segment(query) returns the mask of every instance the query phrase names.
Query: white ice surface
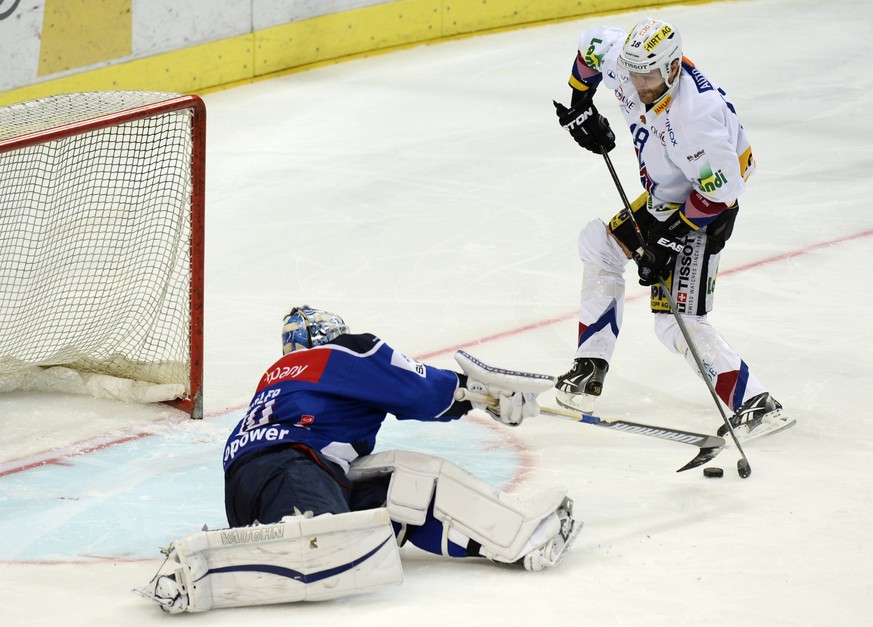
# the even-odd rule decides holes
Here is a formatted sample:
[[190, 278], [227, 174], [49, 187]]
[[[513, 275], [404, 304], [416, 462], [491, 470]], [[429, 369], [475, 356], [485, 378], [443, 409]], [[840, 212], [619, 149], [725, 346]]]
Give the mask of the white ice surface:
[[[209, 95], [205, 421], [188, 423], [168, 410], [86, 399], [14, 394], [0, 398], [4, 443], [0, 460], [0, 621], [4, 625], [239, 625], [557, 625], [869, 625], [873, 619], [873, 437], [871, 433], [873, 192], [873, 79], [867, 67], [873, 4], [855, 0], [742, 0], [734, 2], [662, 8], [656, 12], [681, 29], [689, 57], [728, 91], [752, 140], [758, 165], [722, 263], [713, 321], [799, 423], [793, 430], [746, 446], [753, 476], [743, 481], [735, 473], [736, 450], [726, 449], [715, 461], [727, 471], [721, 480], [704, 479], [700, 470], [674, 473], [695, 454], [692, 447], [541, 417], [512, 430], [479, 423], [401, 427], [388, 423], [384, 444], [435, 451], [520, 494], [559, 484], [567, 487], [586, 526], [560, 569], [537, 573], [433, 557], [405, 547], [403, 587], [325, 603], [239, 609], [170, 618], [128, 590], [147, 582], [158, 566], [157, 547], [204, 524], [223, 525], [220, 462], [224, 437], [266, 366], [277, 356], [280, 319], [290, 305], [304, 302], [340, 312], [356, 331], [372, 331], [408, 354], [450, 368], [458, 346], [495, 365], [559, 374], [572, 362], [581, 267], [575, 253], [575, 234], [589, 219], [611, 217], [620, 201], [601, 159], [580, 150], [555, 123], [551, 99], [568, 100], [567, 78], [579, 31], [599, 23], [630, 27], [643, 12], [568, 22], [421, 47], [317, 69]], [[704, 384], [654, 339], [644, 291], [629, 281], [625, 326], [598, 410], [604, 416], [713, 432], [721, 421]], [[621, 133], [613, 159], [627, 190], [637, 191], [635, 164], [627, 134]], [[606, 93], [597, 104], [618, 126], [619, 117]]]

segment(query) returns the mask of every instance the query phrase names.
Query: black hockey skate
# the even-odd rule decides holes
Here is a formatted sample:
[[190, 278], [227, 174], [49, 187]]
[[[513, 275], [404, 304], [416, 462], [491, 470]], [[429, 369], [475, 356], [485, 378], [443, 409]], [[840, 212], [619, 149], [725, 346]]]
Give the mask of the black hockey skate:
[[596, 397], [601, 395], [603, 385], [609, 366], [605, 359], [594, 358], [576, 358], [571, 370], [557, 378], [555, 385], [557, 403], [563, 407], [584, 413], [592, 413]]
[[[797, 421], [784, 415], [782, 405], [768, 393], [764, 392], [746, 401], [729, 420], [738, 438], [746, 441], [781, 431], [795, 425]], [[718, 430], [718, 435], [723, 437], [728, 435], [728, 429], [726, 425], [722, 425]]]

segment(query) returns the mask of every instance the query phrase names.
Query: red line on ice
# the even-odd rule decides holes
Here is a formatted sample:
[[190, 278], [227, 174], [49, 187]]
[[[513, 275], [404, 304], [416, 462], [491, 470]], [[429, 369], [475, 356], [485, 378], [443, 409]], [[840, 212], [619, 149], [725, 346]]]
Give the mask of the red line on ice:
[[[98, 437], [75, 443], [63, 448], [51, 450], [0, 463], [0, 477], [51, 464], [61, 465], [65, 464], [64, 460], [74, 455], [94, 452], [152, 435], [150, 432], [137, 432], [110, 441]], [[873, 236], [873, 228], [810, 245], [718, 272], [722, 276], [739, 273], [808, 254], [820, 249], [845, 243], [868, 237]], [[522, 333], [559, 323], [576, 316], [576, 310], [571, 312], [483, 337], [479, 339], [453, 345], [415, 356], [417, 360], [425, 360], [452, 353], [459, 349], [486, 343], [518, 335]], [[209, 413], [206, 418], [224, 414], [226, 411]], [[628, 301], [638, 300], [644, 296], [628, 297]], [[240, 408], [230, 408], [231, 412]]]
[[[719, 276], [723, 276], [747, 271], [752, 269], [808, 254], [819, 249], [867, 237], [873, 235], [873, 229], [867, 230], [811, 245], [791, 251], [765, 258], [733, 268], [719, 271]], [[416, 357], [416, 359], [424, 360], [454, 352], [459, 349], [498, 340], [517, 335], [524, 332], [549, 326], [575, 317], [577, 312], [572, 312], [494, 334], [475, 340], [439, 349]], [[626, 298], [627, 302], [638, 300], [647, 296], [640, 295]]]

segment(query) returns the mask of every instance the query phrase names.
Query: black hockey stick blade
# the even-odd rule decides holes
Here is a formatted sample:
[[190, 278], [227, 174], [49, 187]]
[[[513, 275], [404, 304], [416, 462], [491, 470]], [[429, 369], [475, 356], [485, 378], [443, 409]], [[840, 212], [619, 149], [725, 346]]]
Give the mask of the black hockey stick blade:
[[634, 433], [671, 441], [697, 446], [700, 450], [694, 458], [676, 472], [688, 470], [705, 464], [717, 456], [725, 446], [725, 440], [718, 436], [654, 426], [621, 420], [607, 421], [596, 416], [558, 407], [540, 407], [541, 414], [565, 417], [574, 421], [629, 433]]

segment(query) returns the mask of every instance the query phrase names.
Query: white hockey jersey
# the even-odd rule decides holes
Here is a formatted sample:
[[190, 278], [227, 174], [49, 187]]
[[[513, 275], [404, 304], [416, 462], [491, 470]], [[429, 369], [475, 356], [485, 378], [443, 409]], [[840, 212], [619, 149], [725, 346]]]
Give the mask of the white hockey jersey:
[[[678, 209], [685, 221], [694, 229], [703, 228], [722, 211], [733, 204], [745, 189], [745, 185], [755, 166], [749, 141], [725, 92], [705, 76], [684, 56], [679, 78], [658, 102], [646, 108], [628, 77], [617, 65], [617, 59], [628, 33], [616, 28], [600, 27], [584, 32], [579, 39], [578, 52], [570, 80], [571, 87], [582, 90], [602, 84], [613, 91], [621, 112], [629, 126], [639, 163], [641, 182], [649, 195], [647, 209], [659, 220], [664, 221]], [[700, 203], [686, 202], [695, 190], [712, 204], [702, 208]]]

